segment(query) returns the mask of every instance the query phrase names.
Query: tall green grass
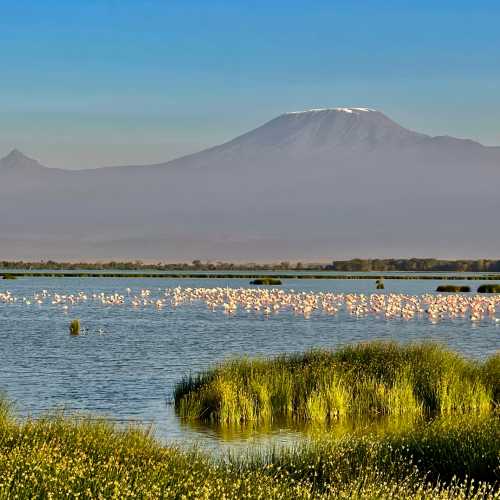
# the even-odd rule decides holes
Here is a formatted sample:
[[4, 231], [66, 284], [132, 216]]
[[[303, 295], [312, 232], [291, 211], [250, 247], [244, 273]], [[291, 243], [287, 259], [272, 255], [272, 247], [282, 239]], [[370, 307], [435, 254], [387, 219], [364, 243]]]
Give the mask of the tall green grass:
[[434, 498], [449, 499], [498, 499], [500, 442], [500, 420], [492, 417], [444, 417], [409, 432], [397, 432], [381, 438], [373, 435], [347, 435], [340, 439], [308, 443], [288, 449], [276, 449], [265, 452], [250, 451], [246, 456], [226, 456], [219, 459], [194, 451], [186, 451], [161, 445], [146, 432], [135, 429], [120, 430], [104, 420], [66, 419], [56, 415], [39, 420], [16, 421], [8, 415], [0, 418], [0, 498], [120, 498], [273, 499], [347, 499]]
[[177, 412], [182, 417], [220, 424], [261, 423], [275, 419], [284, 418], [316, 422], [330, 422], [347, 416], [448, 414], [459, 413], [488, 413], [498, 405], [500, 381], [498, 355], [481, 364], [468, 360], [435, 344], [428, 343], [404, 346], [393, 343], [376, 342], [341, 348], [336, 351], [311, 351], [304, 354], [283, 355], [273, 359], [239, 359], [226, 362], [215, 368], [197, 376], [185, 378], [175, 387], [174, 398]]

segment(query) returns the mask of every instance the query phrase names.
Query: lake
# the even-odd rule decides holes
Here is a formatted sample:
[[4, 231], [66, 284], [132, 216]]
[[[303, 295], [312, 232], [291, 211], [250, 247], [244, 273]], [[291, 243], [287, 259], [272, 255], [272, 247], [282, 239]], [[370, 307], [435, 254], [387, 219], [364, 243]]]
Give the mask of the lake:
[[[334, 316], [315, 311], [309, 318], [286, 311], [268, 315], [261, 312], [240, 310], [228, 316], [220, 307], [213, 311], [200, 302], [161, 307], [132, 307], [129, 297], [149, 289], [152, 297], [163, 296], [165, 289], [177, 287], [248, 287], [248, 279], [60, 278], [27, 277], [12, 281], [0, 280], [0, 294], [8, 291], [19, 300], [14, 303], [0, 303], [0, 343], [1, 347], [0, 388], [14, 404], [18, 414], [35, 416], [50, 409], [62, 408], [69, 412], [83, 412], [106, 416], [121, 422], [136, 420], [154, 427], [155, 432], [165, 440], [216, 448], [231, 442], [231, 446], [272, 438], [283, 441], [297, 438], [302, 430], [278, 425], [261, 433], [242, 430], [232, 432], [184, 423], [176, 417], [171, 401], [174, 386], [183, 376], [203, 370], [220, 361], [235, 356], [271, 355], [320, 347], [332, 348], [347, 343], [378, 339], [403, 341], [435, 340], [468, 356], [480, 359], [492, 354], [499, 348], [500, 324], [487, 320], [472, 322], [467, 318], [445, 319], [434, 324], [426, 316], [407, 320], [369, 316], [355, 317], [342, 310]], [[284, 281], [282, 290], [370, 294], [375, 292], [374, 280], [330, 280], [290, 279]], [[33, 296], [45, 289], [48, 296], [78, 294], [121, 294], [127, 298], [123, 305], [106, 305], [96, 300], [81, 301], [66, 309], [48, 299], [38, 305]], [[384, 293], [401, 293], [415, 295], [433, 292], [442, 280], [386, 280]], [[79, 318], [87, 334], [70, 338], [68, 331], [69, 320]], [[473, 289], [481, 283], [457, 280], [452, 283], [470, 285]]]

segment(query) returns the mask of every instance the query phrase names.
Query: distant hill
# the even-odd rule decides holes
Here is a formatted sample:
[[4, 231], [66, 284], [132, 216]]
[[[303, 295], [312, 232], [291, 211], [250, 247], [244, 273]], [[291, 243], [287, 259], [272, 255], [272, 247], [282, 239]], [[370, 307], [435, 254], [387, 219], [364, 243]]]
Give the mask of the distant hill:
[[433, 137], [403, 128], [381, 112], [362, 108], [335, 108], [286, 113], [224, 144], [162, 164], [103, 168], [75, 171], [47, 168], [16, 150], [0, 161], [0, 259], [154, 259], [188, 261], [196, 258], [249, 261], [296, 260], [330, 260], [334, 258], [432, 255], [451, 258], [498, 257], [500, 253], [500, 233], [497, 229], [500, 210], [500, 147], [487, 147], [473, 141], [444, 136]]

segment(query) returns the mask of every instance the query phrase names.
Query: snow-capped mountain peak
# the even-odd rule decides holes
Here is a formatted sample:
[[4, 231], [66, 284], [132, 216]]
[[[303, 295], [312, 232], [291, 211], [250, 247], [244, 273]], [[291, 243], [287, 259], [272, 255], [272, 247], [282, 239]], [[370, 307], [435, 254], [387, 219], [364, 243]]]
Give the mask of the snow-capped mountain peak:
[[285, 113], [285, 115], [293, 115], [314, 113], [333, 112], [341, 112], [351, 114], [355, 114], [372, 112], [376, 112], [378, 110], [368, 108], [358, 107], [337, 107], [333, 108], [317, 108], [308, 110], [300, 111], [294, 111]]
[[197, 258], [237, 260], [314, 259], [319, 255], [356, 256], [368, 250], [375, 255], [451, 254], [455, 256], [499, 253], [500, 235], [488, 229], [498, 226], [500, 173], [500, 148], [485, 147], [471, 141], [447, 137], [432, 137], [404, 128], [380, 111], [351, 107], [314, 110], [283, 114], [242, 135], [220, 145], [163, 164], [70, 171], [47, 168], [16, 150], [0, 161], [0, 248], [3, 258], [39, 259], [41, 255], [63, 259], [89, 259], [132, 258], [193, 260]]

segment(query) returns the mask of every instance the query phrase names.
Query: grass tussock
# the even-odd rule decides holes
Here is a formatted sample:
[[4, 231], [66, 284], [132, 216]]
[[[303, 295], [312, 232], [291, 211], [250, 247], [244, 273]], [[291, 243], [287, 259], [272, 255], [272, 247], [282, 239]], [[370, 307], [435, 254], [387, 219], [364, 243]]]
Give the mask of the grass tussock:
[[396, 433], [382, 437], [348, 435], [339, 440], [330, 440], [300, 445], [295, 448], [216, 459], [198, 452], [163, 446], [146, 433], [136, 429], [120, 430], [105, 421], [71, 420], [56, 416], [19, 422], [6, 414], [0, 418], [0, 498], [132, 498], [269, 499], [344, 498], [365, 499], [380, 498], [493, 499], [498, 492], [500, 441], [500, 423], [498, 419], [481, 417], [453, 419], [443, 418], [410, 432]]
[[239, 359], [226, 362], [215, 368], [197, 376], [185, 378], [177, 385], [174, 395], [176, 409], [179, 415], [185, 418], [220, 424], [260, 423], [281, 418], [292, 418], [300, 421], [329, 422], [348, 416], [388, 415], [407, 416], [434, 414], [474, 413], [481, 414], [489, 413], [498, 405], [500, 388], [499, 356], [494, 356], [482, 364], [468, 360], [435, 344], [402, 345], [376, 342], [345, 347], [335, 351], [312, 351], [304, 354], [286, 355], [271, 359]]
[[80, 320], [76, 319], [70, 322], [69, 329], [70, 335], [75, 336], [79, 335], [80, 333]]

